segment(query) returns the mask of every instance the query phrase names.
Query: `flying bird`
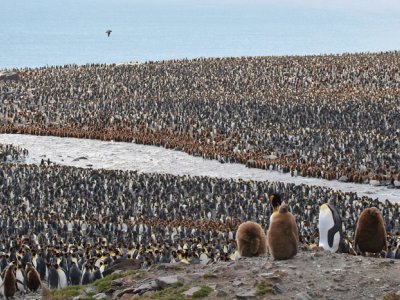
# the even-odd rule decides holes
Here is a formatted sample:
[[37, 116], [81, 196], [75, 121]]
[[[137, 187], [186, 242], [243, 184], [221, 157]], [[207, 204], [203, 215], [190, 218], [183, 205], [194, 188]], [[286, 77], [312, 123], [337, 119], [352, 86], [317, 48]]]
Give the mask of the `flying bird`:
[[104, 33], [107, 33], [108, 34], [108, 38], [109, 37], [112, 31], [113, 30], [108, 29], [110, 30], [108, 30]]

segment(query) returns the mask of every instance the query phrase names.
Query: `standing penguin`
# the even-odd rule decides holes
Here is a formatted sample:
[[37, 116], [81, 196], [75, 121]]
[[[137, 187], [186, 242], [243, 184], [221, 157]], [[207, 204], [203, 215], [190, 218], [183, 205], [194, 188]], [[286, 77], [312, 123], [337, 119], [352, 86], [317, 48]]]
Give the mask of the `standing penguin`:
[[101, 272], [99, 267], [95, 266], [94, 268], [93, 277], [94, 281], [98, 280], [99, 279], [103, 278], [102, 272]]
[[283, 203], [280, 207], [278, 213], [274, 215], [273, 219], [271, 221], [269, 229], [267, 233], [267, 242], [269, 251], [274, 259], [281, 260], [290, 258], [297, 254], [298, 240], [298, 229], [295, 220], [294, 216], [288, 211], [287, 205]]
[[38, 257], [36, 259], [36, 270], [38, 271], [41, 280], [45, 280], [47, 271], [47, 267], [44, 259], [42, 254], [40, 253]]
[[15, 267], [12, 263], [6, 270], [4, 277], [3, 283], [4, 289], [4, 296], [8, 299], [14, 296], [16, 292], [16, 278], [14, 274], [15, 268]]
[[54, 265], [49, 264], [47, 270], [48, 268], [48, 285], [50, 289], [57, 289], [59, 284], [59, 276], [57, 271]]
[[55, 266], [56, 272], [57, 270], [59, 280], [58, 283], [58, 288], [61, 289], [62, 289], [68, 286], [68, 282], [67, 278], [66, 273], [63, 268], [61, 268], [57, 263]]
[[82, 278], [81, 282], [83, 286], [84, 285], [92, 283], [94, 281], [93, 278], [92, 268], [89, 266], [87, 266], [84, 271], [83, 276], [82, 274]]
[[35, 292], [41, 285], [40, 276], [32, 264], [33, 263], [28, 262], [26, 265], [26, 270], [27, 286], [31, 291]]
[[383, 250], [387, 251], [387, 246], [386, 231], [383, 218], [379, 210], [375, 206], [370, 208], [366, 208], [361, 214], [357, 223], [355, 234], [355, 246], [363, 253], [367, 252], [374, 253], [379, 253]]
[[319, 221], [318, 225], [319, 233], [319, 246], [326, 250], [330, 251], [334, 253], [338, 251], [342, 236], [342, 230], [341, 232], [342, 224], [340, 215], [336, 207], [330, 204], [324, 204], [320, 206]]
[[236, 234], [238, 249], [240, 256], [247, 257], [257, 256], [265, 254], [267, 246], [266, 243], [266, 237], [264, 231], [260, 225], [254, 222], [248, 221], [249, 222], [242, 223], [239, 227]]
[[75, 262], [73, 261], [70, 268], [69, 275], [70, 281], [72, 286], [73, 285], [79, 285], [80, 283], [81, 278], [81, 274]]

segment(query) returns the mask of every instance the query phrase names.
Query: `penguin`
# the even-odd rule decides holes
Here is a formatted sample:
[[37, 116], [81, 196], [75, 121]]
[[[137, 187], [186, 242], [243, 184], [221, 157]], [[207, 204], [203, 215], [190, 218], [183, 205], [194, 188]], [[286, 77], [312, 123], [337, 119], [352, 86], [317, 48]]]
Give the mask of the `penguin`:
[[89, 284], [93, 282], [93, 275], [91, 271], [91, 267], [87, 266], [89, 267], [86, 267], [82, 276], [82, 280], [81, 281], [82, 285], [84, 285]]
[[75, 262], [73, 260], [72, 262], [69, 273], [69, 277], [71, 285], [78, 285], [80, 284], [81, 274]]
[[282, 260], [291, 258], [297, 254], [298, 240], [298, 229], [295, 220], [294, 216], [288, 211], [288, 207], [284, 202], [280, 207], [277, 214], [275, 214], [270, 224], [269, 228], [267, 232], [267, 242], [269, 251], [272, 257], [276, 260]]
[[39, 273], [36, 270], [32, 264], [33, 263], [28, 262], [26, 266], [26, 270], [27, 286], [29, 289], [30, 290], [34, 292], [39, 289], [40, 286], [41, 288], [41, 282]]
[[36, 261], [36, 269], [38, 272], [42, 281], [45, 280], [47, 271], [47, 267], [44, 259], [41, 253], [37, 258]]
[[251, 221], [247, 221], [249, 222], [242, 223], [239, 227], [236, 234], [236, 238], [238, 247], [238, 251], [241, 257], [250, 257], [262, 255], [266, 253], [267, 246], [266, 243], [266, 236], [264, 231], [260, 225]]
[[58, 281], [58, 288], [61, 289], [62, 289], [68, 286], [68, 282], [67, 278], [66, 273], [63, 268], [61, 268], [57, 263], [55, 266], [56, 272], [57, 270], [59, 280]]
[[273, 208], [273, 212], [270, 217], [270, 223], [271, 223], [273, 216], [278, 213], [278, 210], [280, 206], [282, 203], [281, 196], [278, 194], [274, 193], [269, 196], [269, 200]]
[[379, 210], [375, 207], [371, 207], [363, 210], [357, 222], [355, 233], [355, 247], [359, 249], [363, 253], [367, 252], [372, 253], [380, 253], [382, 250], [387, 251], [387, 246], [386, 231], [382, 215]]
[[54, 265], [48, 264], [48, 285], [50, 289], [57, 289], [59, 284], [59, 275]]
[[94, 268], [93, 279], [95, 282], [98, 278], [99, 279], [103, 278], [102, 272], [101, 272], [99, 267], [95, 266]]
[[19, 263], [17, 267], [16, 272], [17, 288], [20, 292], [25, 293], [26, 293], [26, 289], [25, 285], [26, 279], [25, 281], [25, 276], [24, 272], [22, 268], [22, 265]]
[[16, 288], [17, 284], [16, 278], [14, 273], [15, 271], [15, 266], [14, 264], [10, 264], [5, 273], [3, 282], [2, 284], [4, 288], [4, 292], [3, 295], [8, 299], [14, 296], [16, 292]]
[[319, 247], [321, 247], [325, 250], [331, 251], [333, 253], [337, 252], [339, 248], [342, 238], [342, 224], [340, 215], [336, 207], [330, 204], [323, 204], [320, 206], [319, 221], [318, 225], [319, 233]]

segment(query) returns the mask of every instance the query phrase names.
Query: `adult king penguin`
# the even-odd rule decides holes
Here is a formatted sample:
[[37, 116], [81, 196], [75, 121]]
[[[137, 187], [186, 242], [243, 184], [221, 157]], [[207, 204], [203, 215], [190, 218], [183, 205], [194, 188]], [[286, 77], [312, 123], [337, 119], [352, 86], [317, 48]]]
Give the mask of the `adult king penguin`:
[[319, 246], [326, 250], [330, 251], [333, 253], [337, 252], [339, 248], [342, 236], [342, 224], [340, 215], [336, 207], [330, 204], [324, 204], [320, 206], [319, 221], [318, 227], [319, 231]]

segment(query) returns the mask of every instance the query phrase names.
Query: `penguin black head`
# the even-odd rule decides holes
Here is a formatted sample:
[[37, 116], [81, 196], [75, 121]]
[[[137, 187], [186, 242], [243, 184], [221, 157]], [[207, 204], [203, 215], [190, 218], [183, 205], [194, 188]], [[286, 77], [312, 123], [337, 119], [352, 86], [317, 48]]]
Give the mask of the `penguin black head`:
[[282, 203], [281, 196], [279, 194], [275, 193], [274, 193], [269, 196], [269, 200], [274, 209], [278, 209], [279, 207]]

